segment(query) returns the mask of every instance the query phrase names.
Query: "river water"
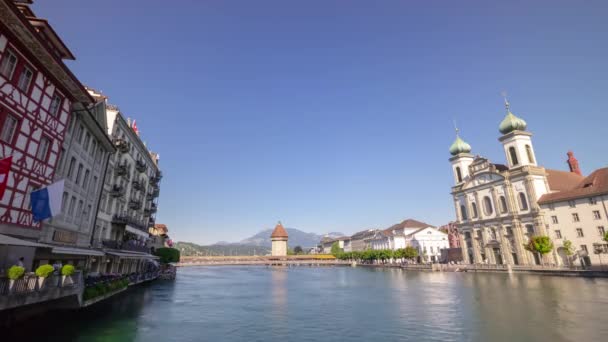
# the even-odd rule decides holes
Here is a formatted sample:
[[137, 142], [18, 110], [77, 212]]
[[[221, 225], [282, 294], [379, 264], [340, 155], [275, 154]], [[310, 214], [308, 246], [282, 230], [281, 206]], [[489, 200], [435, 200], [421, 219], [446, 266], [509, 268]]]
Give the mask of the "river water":
[[180, 267], [176, 281], [158, 281], [131, 289], [107, 301], [76, 312], [59, 312], [43, 316], [21, 324], [2, 334], [8, 341], [29, 340], [34, 337], [47, 341], [343, 341], [600, 341], [608, 337], [608, 280], [524, 275], [422, 272], [358, 267], [296, 267], [292, 268], [260, 267]]

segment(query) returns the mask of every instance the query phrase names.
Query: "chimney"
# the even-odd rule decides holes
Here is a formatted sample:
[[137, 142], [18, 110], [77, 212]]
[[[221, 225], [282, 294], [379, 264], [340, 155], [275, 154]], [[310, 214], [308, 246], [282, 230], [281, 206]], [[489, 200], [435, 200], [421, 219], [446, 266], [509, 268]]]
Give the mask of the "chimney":
[[570, 171], [582, 176], [581, 170], [580, 169], [578, 160], [574, 157], [574, 155], [572, 151], [568, 151], [567, 153], [568, 157], [567, 163], [568, 163], [570, 170]]

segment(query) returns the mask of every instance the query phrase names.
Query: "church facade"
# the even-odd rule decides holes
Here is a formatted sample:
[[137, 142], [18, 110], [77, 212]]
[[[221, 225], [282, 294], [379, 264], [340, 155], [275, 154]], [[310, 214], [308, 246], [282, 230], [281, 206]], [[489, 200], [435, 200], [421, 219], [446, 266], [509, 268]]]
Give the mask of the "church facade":
[[[485, 158], [471, 154], [471, 146], [461, 139], [457, 132], [456, 139], [450, 148], [454, 185], [451, 192], [453, 198], [460, 235], [464, 263], [476, 263], [526, 265], [542, 264], [539, 256], [524, 249], [524, 245], [533, 235], [547, 235], [544, 213], [537, 202], [543, 195], [559, 190], [563, 180], [579, 176], [571, 172], [546, 169], [538, 165], [532, 142], [532, 134], [528, 131], [526, 122], [512, 113], [506, 102], [506, 115], [499, 127], [500, 136], [498, 139], [505, 154], [506, 164], [496, 164]], [[548, 254], [544, 262], [555, 263], [555, 254]]]

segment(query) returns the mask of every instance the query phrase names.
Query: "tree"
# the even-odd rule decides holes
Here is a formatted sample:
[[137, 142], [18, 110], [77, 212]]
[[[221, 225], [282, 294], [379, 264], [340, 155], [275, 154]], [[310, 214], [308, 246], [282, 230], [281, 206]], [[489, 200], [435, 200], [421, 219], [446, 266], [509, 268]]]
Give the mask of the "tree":
[[303, 250], [301, 246], [297, 245], [299, 246], [294, 247], [294, 253], [297, 254], [303, 254]]
[[418, 250], [415, 248], [411, 246], [407, 246], [404, 250], [404, 258], [409, 259], [415, 259], [417, 256], [418, 258]]
[[530, 238], [528, 243], [524, 245], [524, 248], [534, 253], [538, 253], [541, 257], [541, 263], [542, 261], [542, 257], [553, 250], [553, 243], [548, 236], [534, 236]]
[[566, 255], [569, 266], [572, 266], [570, 257], [574, 254], [574, 250], [571, 241], [566, 239], [565, 241], [564, 239], [563, 246], [564, 252]]
[[344, 251], [343, 250], [343, 249], [339, 247], [339, 243], [337, 241], [332, 244], [330, 253], [335, 256]]
[[295, 254], [293, 249], [289, 248], [287, 248], [287, 255], [293, 255]]

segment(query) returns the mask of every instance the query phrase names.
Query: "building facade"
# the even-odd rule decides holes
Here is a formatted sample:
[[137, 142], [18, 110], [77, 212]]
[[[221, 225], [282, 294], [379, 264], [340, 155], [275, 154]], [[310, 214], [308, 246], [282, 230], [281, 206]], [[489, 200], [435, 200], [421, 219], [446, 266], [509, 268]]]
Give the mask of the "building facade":
[[[71, 120], [71, 112], [74, 102], [86, 105], [94, 101], [62, 61], [75, 58], [50, 26], [46, 20], [37, 17], [25, 2], [18, 3], [8, 0], [0, 0], [0, 159], [12, 157], [12, 167], [8, 176], [7, 189], [0, 201], [0, 233], [33, 241], [38, 240], [41, 236], [43, 223], [34, 221], [30, 208], [29, 193], [33, 190], [48, 185], [54, 180], [68, 126]], [[30, 268], [35, 261], [35, 248], [23, 248], [13, 247], [25, 260], [26, 268]], [[5, 261], [15, 256], [11, 251], [5, 250], [2, 254], [6, 255]]]
[[[546, 194], [539, 199], [539, 205], [545, 213], [545, 222], [548, 234], [554, 242], [554, 248], [557, 255], [556, 260], [559, 265], [590, 266], [598, 266], [608, 263], [608, 242], [604, 240], [608, 229], [608, 168], [603, 168], [596, 170], [586, 177], [580, 176], [580, 170], [572, 152], [568, 152], [570, 169], [579, 176], [580, 180], [561, 190]], [[571, 246], [569, 254], [564, 246], [566, 241], [570, 241]]]
[[537, 254], [526, 250], [524, 246], [533, 235], [547, 235], [545, 211], [541, 209], [538, 201], [542, 196], [568, 188], [580, 181], [580, 175], [573, 172], [546, 169], [538, 165], [532, 142], [532, 134], [528, 131], [526, 122], [512, 113], [506, 102], [507, 113], [498, 130], [502, 134], [499, 138], [507, 164], [496, 164], [483, 157], [471, 155], [471, 146], [463, 141], [458, 134], [455, 141], [450, 148], [452, 168], [455, 186], [451, 187], [459, 230], [464, 263], [475, 263], [530, 265], [556, 262], [554, 254], [546, 255], [544, 262]]

